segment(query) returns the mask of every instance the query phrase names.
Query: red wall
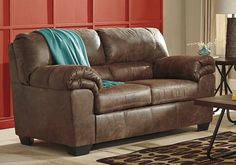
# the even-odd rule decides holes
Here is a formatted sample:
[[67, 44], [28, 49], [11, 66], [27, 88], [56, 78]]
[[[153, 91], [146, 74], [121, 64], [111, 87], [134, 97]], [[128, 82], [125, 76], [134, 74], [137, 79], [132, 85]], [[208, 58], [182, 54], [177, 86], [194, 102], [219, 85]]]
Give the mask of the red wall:
[[9, 42], [13, 40], [18, 33], [30, 31], [37, 29], [46, 27], [69, 28], [89, 28], [112, 27], [154, 27], [158, 28], [162, 31], [163, 24], [162, 19], [163, 0], [0, 0], [0, 129], [14, 126], [12, 109], [11, 104], [9, 72], [9, 67], [7, 49]]

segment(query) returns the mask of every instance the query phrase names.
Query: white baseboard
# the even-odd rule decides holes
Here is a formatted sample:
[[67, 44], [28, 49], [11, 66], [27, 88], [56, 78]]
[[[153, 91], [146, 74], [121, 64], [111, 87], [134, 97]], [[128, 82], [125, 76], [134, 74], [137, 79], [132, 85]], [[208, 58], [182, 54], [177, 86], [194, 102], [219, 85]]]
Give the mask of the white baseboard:
[[229, 79], [229, 84], [230, 88], [234, 91], [236, 91], [236, 79]]

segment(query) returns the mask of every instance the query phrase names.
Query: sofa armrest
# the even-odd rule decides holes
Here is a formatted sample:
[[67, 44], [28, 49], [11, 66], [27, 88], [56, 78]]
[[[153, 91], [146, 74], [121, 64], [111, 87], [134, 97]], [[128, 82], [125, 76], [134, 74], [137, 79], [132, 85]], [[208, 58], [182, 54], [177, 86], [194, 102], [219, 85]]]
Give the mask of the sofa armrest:
[[36, 87], [44, 88], [49, 89], [65, 90], [82, 89], [89, 89], [94, 93], [96, 94], [102, 87], [102, 81], [98, 73], [90, 67], [73, 65], [50, 65], [46, 66], [40, 67], [33, 72], [30, 76], [30, 85]]
[[190, 80], [198, 82], [203, 75], [211, 74], [215, 72], [215, 62], [213, 58], [209, 56], [169, 56], [171, 57], [166, 57], [159, 60], [155, 62], [154, 67], [154, 77], [157, 78], [166, 78], [183, 79]]

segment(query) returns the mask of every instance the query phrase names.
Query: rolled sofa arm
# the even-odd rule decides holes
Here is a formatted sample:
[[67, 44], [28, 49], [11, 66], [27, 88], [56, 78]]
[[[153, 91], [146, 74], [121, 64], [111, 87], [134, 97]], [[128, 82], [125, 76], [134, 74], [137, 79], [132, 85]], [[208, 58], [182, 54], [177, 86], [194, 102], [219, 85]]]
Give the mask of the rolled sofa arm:
[[97, 94], [100, 88], [101, 90], [102, 86], [102, 81], [98, 73], [90, 67], [73, 65], [50, 65], [46, 66], [40, 67], [33, 72], [30, 76], [30, 85], [36, 87], [52, 89], [61, 90], [86, 89], [90, 89], [94, 94]]
[[203, 75], [211, 74], [215, 72], [215, 62], [213, 58], [209, 56], [169, 56], [171, 57], [166, 57], [159, 60], [155, 62], [154, 67], [154, 74], [155, 78], [164, 78], [183, 79], [190, 80], [198, 82]]

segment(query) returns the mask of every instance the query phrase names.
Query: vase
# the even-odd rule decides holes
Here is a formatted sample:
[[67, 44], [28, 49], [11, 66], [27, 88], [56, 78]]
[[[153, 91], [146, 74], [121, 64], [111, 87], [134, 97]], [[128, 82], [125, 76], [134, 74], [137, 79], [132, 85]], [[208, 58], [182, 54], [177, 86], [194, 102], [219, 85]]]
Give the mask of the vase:
[[199, 55], [209, 55], [211, 51], [210, 49], [205, 46], [204, 46], [199, 50], [198, 54], [199, 52]]

